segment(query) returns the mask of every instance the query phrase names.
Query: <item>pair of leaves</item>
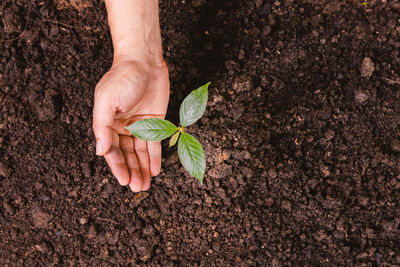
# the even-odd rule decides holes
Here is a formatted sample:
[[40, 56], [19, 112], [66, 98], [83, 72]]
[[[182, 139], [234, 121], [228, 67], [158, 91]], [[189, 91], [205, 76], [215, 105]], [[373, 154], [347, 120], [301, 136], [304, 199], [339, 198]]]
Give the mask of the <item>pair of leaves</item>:
[[144, 119], [136, 122], [125, 128], [138, 138], [148, 141], [160, 141], [172, 136], [170, 142], [170, 146], [174, 146], [178, 139], [178, 152], [179, 158], [182, 164], [188, 172], [202, 183], [205, 170], [205, 154], [201, 145], [195, 137], [187, 133], [183, 132], [183, 128], [188, 126], [194, 123], [201, 118], [206, 108], [208, 97], [208, 89], [210, 82], [191, 92], [183, 101], [180, 108], [180, 123], [182, 127], [179, 128], [167, 120], [156, 118]]

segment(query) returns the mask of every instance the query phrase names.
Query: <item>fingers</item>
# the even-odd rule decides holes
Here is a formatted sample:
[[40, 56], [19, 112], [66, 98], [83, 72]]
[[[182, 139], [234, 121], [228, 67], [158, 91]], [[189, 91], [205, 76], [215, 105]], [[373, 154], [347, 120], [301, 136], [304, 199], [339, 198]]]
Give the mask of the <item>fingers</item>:
[[130, 178], [129, 186], [133, 192], [140, 192], [142, 189], [142, 179], [138, 162], [136, 155], [134, 151], [134, 146], [132, 137], [128, 136], [120, 136], [120, 146], [125, 159], [125, 162], [129, 172]]
[[[161, 142], [158, 141], [154, 142], [148, 141], [147, 144], [147, 148], [149, 163], [149, 172], [151, 176], [156, 176], [160, 173], [161, 169], [161, 157], [162, 153]], [[135, 119], [130, 123], [132, 123], [139, 120], [147, 118], [164, 118], [165, 116], [166, 115], [156, 114], [144, 114], [146, 115], [135, 116]]]
[[113, 133], [112, 126], [114, 121], [115, 111], [112, 107], [111, 99], [104, 94], [100, 93], [96, 93], [93, 114], [93, 128], [96, 139], [96, 155], [102, 156], [109, 152], [113, 142]]
[[120, 184], [124, 186], [129, 184], [130, 187], [133, 192], [147, 191], [150, 187], [151, 180], [150, 175], [158, 175], [161, 167], [161, 146], [160, 142], [148, 142], [135, 137], [133, 139], [131, 136], [119, 135], [114, 131], [112, 134], [112, 144], [110, 150], [105, 154], [105, 158], [113, 174], [117, 179]]
[[130, 176], [128, 170], [123, 153], [121, 152], [120, 145], [120, 139], [117, 133], [114, 132], [111, 134], [112, 138], [112, 143], [109, 150], [108, 151], [105, 155], [105, 158], [107, 162], [110, 167], [113, 174], [117, 179], [120, 184], [124, 186], [129, 184], [130, 180]]
[[162, 151], [161, 146], [161, 142], [157, 141], [158, 142], [150, 142], [150, 141], [146, 144], [148, 145], [148, 149], [150, 168], [150, 172], [151, 176], [156, 176], [160, 173], [161, 169], [161, 155]]
[[134, 143], [134, 148], [137, 158], [142, 178], [142, 190], [145, 191], [149, 189], [150, 185], [150, 172], [149, 157], [147, 145], [147, 141], [142, 140], [138, 138], [134, 137], [133, 139]]

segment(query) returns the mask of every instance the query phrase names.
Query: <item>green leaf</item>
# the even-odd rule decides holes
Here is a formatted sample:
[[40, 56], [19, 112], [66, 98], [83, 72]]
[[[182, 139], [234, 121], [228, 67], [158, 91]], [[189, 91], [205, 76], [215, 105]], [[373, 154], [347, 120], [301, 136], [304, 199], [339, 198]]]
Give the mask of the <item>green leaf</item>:
[[180, 131], [177, 132], [172, 136], [170, 140], [169, 147], [171, 147], [175, 145], [179, 137], [180, 133]]
[[209, 81], [208, 83], [191, 92], [184, 100], [181, 105], [180, 110], [180, 122], [183, 127], [189, 126], [194, 123], [199, 119], [200, 119], [204, 112], [207, 104], [208, 94], [208, 87], [210, 83]]
[[179, 129], [175, 125], [168, 121], [158, 118], [151, 118], [140, 120], [136, 122], [125, 128], [135, 136], [141, 139], [148, 141], [159, 141], [169, 137], [170, 136], [175, 133]]
[[193, 176], [199, 180], [202, 185], [203, 183], [203, 178], [205, 170], [205, 154], [203, 149], [200, 143], [192, 135], [182, 132], [182, 133], [179, 139], [178, 146], [178, 154], [181, 162], [185, 169]]

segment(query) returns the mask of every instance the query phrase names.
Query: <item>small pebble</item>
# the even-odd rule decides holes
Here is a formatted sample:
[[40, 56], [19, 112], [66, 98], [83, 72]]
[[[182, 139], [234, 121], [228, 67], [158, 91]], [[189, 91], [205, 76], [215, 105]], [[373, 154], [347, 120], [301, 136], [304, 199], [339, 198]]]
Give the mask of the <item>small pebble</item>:
[[261, 232], [262, 231], [262, 227], [260, 225], [257, 225], [253, 226], [254, 230], [258, 232]]
[[356, 90], [354, 93], [354, 97], [355, 101], [361, 104], [368, 100], [368, 96], [365, 91], [360, 90]]
[[84, 225], [88, 223], [88, 218], [86, 217], [82, 217], [79, 219], [79, 223], [82, 225]]
[[330, 174], [330, 172], [328, 166], [324, 165], [320, 165], [320, 170], [325, 177], [329, 176]]
[[362, 63], [361, 70], [361, 76], [369, 78], [371, 76], [372, 76], [374, 69], [374, 64], [370, 58], [369, 57], [365, 57]]
[[47, 246], [43, 243], [41, 244], [39, 244], [35, 245], [35, 247], [38, 251], [42, 253], [46, 253], [48, 251]]

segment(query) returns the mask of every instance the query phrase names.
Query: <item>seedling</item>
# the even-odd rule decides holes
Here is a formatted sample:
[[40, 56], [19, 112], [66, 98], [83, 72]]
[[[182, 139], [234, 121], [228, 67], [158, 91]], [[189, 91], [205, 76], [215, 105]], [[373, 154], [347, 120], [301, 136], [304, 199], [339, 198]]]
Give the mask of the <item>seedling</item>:
[[206, 84], [191, 92], [184, 100], [181, 105], [179, 114], [180, 118], [180, 127], [178, 127], [169, 121], [158, 118], [152, 118], [140, 120], [125, 128], [133, 135], [141, 139], [148, 141], [160, 141], [165, 139], [171, 137], [169, 145], [171, 147], [178, 143], [178, 153], [180, 161], [186, 170], [203, 184], [203, 178], [205, 170], [205, 154], [201, 145], [197, 139], [184, 131], [184, 128], [194, 123], [201, 118], [205, 110], [207, 104], [209, 83]]

